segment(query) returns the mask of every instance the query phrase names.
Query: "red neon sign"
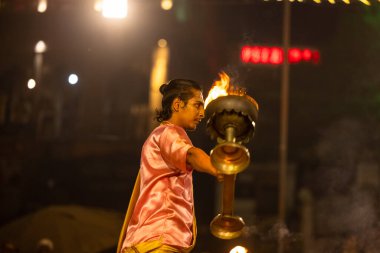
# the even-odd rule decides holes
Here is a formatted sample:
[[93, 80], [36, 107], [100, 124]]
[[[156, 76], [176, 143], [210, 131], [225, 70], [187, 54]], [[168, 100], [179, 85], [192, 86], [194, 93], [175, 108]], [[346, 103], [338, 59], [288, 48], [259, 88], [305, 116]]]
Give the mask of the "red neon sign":
[[[262, 64], [267, 64], [278, 65], [283, 63], [284, 59], [284, 52], [282, 48], [278, 47], [254, 46], [243, 46], [241, 50], [241, 59], [243, 63]], [[291, 63], [307, 62], [311, 62], [315, 64], [319, 63], [320, 55], [318, 51], [316, 50], [305, 48], [290, 48], [288, 51], [288, 62]]]

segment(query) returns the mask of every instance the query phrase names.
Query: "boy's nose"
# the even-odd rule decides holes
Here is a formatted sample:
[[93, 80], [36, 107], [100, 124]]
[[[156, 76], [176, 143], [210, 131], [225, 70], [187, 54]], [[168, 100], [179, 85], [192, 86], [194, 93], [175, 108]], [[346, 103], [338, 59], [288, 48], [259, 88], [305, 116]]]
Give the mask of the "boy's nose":
[[203, 107], [200, 109], [199, 117], [200, 116], [202, 118], [204, 118], [205, 114], [205, 111]]

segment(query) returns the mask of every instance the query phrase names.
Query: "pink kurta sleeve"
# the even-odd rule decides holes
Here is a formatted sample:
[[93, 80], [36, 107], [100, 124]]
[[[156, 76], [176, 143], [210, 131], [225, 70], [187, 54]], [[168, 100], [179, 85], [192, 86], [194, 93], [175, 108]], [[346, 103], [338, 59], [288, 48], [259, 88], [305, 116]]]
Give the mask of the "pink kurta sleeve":
[[162, 157], [169, 165], [173, 166], [172, 169], [177, 170], [184, 172], [188, 171], [188, 167], [186, 163], [187, 153], [190, 148], [193, 147], [184, 130], [174, 126], [170, 126], [165, 129], [160, 138], [159, 143], [159, 147], [161, 151]]

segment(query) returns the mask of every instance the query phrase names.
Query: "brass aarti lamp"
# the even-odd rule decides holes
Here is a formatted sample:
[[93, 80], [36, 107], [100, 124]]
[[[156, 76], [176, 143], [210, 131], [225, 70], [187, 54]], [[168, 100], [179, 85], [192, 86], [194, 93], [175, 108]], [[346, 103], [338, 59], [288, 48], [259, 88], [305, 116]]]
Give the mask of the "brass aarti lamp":
[[253, 98], [245, 94], [241, 95], [229, 95], [219, 97], [209, 103], [206, 108], [207, 129], [212, 139], [216, 139], [218, 143], [212, 151], [210, 155], [212, 164], [218, 169], [219, 173], [224, 174], [222, 213], [217, 215], [212, 221], [210, 225], [211, 233], [215, 236], [222, 239], [232, 239], [240, 236], [245, 224], [242, 218], [233, 214], [234, 196], [236, 174], [241, 172], [246, 169], [250, 162], [250, 155], [249, 151], [242, 143], [248, 143], [253, 136], [255, 129], [255, 123], [258, 117], [258, 104]]

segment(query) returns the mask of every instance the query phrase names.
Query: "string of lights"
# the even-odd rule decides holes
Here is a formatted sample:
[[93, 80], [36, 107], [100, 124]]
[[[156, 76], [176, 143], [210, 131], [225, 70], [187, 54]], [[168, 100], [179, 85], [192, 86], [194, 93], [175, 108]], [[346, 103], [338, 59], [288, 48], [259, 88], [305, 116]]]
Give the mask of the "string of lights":
[[0, 10], [6, 10], [23, 11], [36, 10], [41, 13], [46, 11], [51, 8], [58, 9], [65, 9], [76, 8], [80, 5], [82, 7], [84, 6], [89, 8], [93, 8], [97, 10], [102, 6], [117, 5], [139, 4], [145, 4], [161, 6], [162, 9], [169, 10], [173, 8], [181, 2], [186, 2], [199, 5], [243, 5], [262, 4], [269, 3], [267, 4], [280, 3], [284, 1], [288, 1], [294, 4], [304, 4], [327, 5], [335, 6], [336, 5], [343, 6], [358, 5], [375, 6], [380, 4], [380, 0], [191, 0], [154, 0], [156, 1], [148, 0], [85, 0], [81, 1], [69, 0], [32, 0], [34, 1], [26, 0], [0, 0]]

